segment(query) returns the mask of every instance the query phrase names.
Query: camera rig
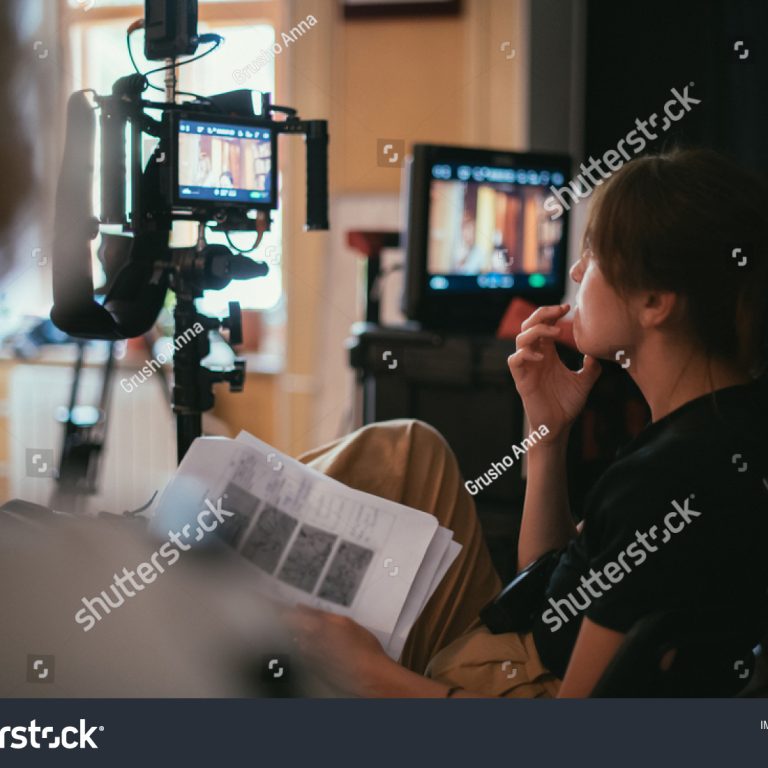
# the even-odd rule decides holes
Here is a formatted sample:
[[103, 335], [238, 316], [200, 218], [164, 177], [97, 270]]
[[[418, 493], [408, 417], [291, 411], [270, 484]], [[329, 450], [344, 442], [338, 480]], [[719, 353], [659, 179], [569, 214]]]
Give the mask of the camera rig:
[[[164, 0], [167, 6], [184, 7], [162, 49], [166, 74], [164, 102], [143, 97], [150, 84], [146, 75], [138, 72], [118, 79], [107, 96], [83, 90], [70, 95], [62, 166], [56, 193], [52, 320], [60, 329], [78, 338], [113, 340], [142, 336], [153, 327], [170, 289], [177, 295], [174, 312], [175, 334], [189, 336], [189, 329], [204, 329], [174, 351], [172, 405], [177, 417], [178, 460], [201, 431], [202, 413], [213, 406], [212, 384], [227, 381], [233, 391], [244, 388], [245, 361], [238, 358], [229, 370], [213, 370], [201, 365], [210, 350], [208, 332], [227, 328], [231, 346], [242, 342], [239, 304], [231, 301], [229, 317], [221, 320], [200, 314], [194, 302], [207, 290], [219, 290], [235, 279], [249, 279], [267, 274], [269, 265], [223, 245], [205, 243], [206, 228], [225, 233], [255, 231], [254, 251], [271, 224], [271, 212], [277, 208], [277, 139], [280, 134], [305, 135], [307, 177], [306, 230], [327, 230], [327, 123], [323, 120], [302, 120], [292, 108], [273, 105], [269, 93], [261, 93], [260, 113], [254, 112], [252, 91], [243, 89], [189, 100], [178, 104], [175, 68], [190, 60], [176, 62], [174, 55], [192, 53], [199, 42], [222, 42], [218, 34], [196, 36], [196, 1]], [[101, 444], [89, 445], [87, 435], [68, 429], [64, 453], [80, 451], [79, 468], [98, 458]], [[101, 211], [98, 219], [92, 212], [93, 168], [96, 132], [96, 111], [100, 112]], [[170, 247], [173, 221], [197, 222], [197, 243], [191, 247]], [[99, 256], [107, 278], [103, 298], [95, 296], [91, 263], [91, 241], [102, 234]], [[156, 43], [156, 28], [149, 22], [159, 0], [147, 0], [146, 22], [136, 22], [128, 32], [145, 25], [147, 57]], [[145, 158], [147, 139], [157, 142]], [[119, 231], [102, 231], [102, 225]]]

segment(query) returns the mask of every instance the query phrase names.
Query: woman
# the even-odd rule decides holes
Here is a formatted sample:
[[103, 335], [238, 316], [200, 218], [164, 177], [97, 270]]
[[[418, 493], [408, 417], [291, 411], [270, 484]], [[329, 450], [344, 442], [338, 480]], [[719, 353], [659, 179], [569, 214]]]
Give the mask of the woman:
[[[300, 647], [314, 660], [314, 667], [345, 694], [365, 696], [457, 696], [488, 695], [580, 697], [589, 695], [633, 625], [644, 616], [675, 608], [727, 605], [752, 618], [755, 643], [761, 633], [760, 613], [768, 582], [765, 548], [768, 544], [768, 399], [763, 372], [768, 311], [768, 228], [762, 183], [709, 151], [682, 151], [634, 160], [623, 167], [596, 191], [581, 256], [570, 272], [579, 287], [573, 317], [575, 342], [584, 356], [583, 369], [573, 373], [562, 364], [555, 349], [569, 305], [539, 307], [524, 324], [508, 364], [531, 426], [547, 425], [549, 434], [529, 451], [527, 485], [518, 551], [521, 567], [550, 550], [564, 550], [542, 599], [532, 632], [492, 635], [476, 620], [479, 611], [500, 589], [452, 455], [432, 430], [415, 422], [375, 425], [304, 457], [305, 461], [355, 486], [434, 512], [465, 548], [415, 626], [399, 665], [387, 657], [373, 636], [350, 620], [311, 610], [293, 610], [291, 621]], [[591, 491], [581, 529], [577, 529], [569, 509], [564, 467], [568, 434], [601, 370], [598, 360], [620, 358], [649, 404], [653, 422], [620, 455]], [[382, 477], [383, 461], [395, 477]]]

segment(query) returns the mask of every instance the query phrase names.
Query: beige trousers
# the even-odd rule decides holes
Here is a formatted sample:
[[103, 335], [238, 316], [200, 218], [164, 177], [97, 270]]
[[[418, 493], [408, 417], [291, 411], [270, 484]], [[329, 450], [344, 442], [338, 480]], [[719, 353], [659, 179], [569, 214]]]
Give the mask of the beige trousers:
[[542, 666], [530, 634], [512, 633], [493, 635], [478, 621], [479, 610], [501, 590], [501, 583], [492, 565], [479, 523], [472, 498], [465, 489], [455, 456], [444, 439], [435, 429], [423, 422], [402, 419], [373, 424], [302, 455], [299, 460], [353, 488], [401, 503], [434, 515], [440, 524], [452, 530], [462, 549], [412, 629], [400, 660], [405, 667], [447, 684], [490, 696], [510, 696], [527, 698], [556, 696], [560, 682]]

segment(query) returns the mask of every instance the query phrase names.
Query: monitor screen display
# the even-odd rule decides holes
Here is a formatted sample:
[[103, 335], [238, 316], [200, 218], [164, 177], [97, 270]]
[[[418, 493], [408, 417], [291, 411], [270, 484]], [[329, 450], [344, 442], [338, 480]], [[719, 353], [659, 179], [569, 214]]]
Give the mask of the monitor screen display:
[[430, 169], [427, 257], [428, 288], [435, 291], [475, 291], [518, 288], [526, 291], [553, 288], [560, 279], [558, 267], [559, 247], [563, 239], [564, 223], [563, 218], [553, 221], [544, 207], [550, 184], [563, 184], [564, 178], [562, 171], [535, 166], [509, 167], [461, 163], [435, 162]]
[[178, 201], [232, 204], [274, 204], [273, 134], [272, 129], [241, 124], [185, 119], [181, 118], [178, 123]]
[[416, 144], [406, 166], [406, 218], [405, 236], [406, 258], [402, 308], [407, 318], [429, 329], [493, 333], [512, 299], [518, 296], [536, 304], [559, 302], [564, 293], [568, 234], [568, 214], [552, 219], [551, 185], [562, 185], [570, 174], [571, 160], [566, 154], [517, 152], [485, 148]]

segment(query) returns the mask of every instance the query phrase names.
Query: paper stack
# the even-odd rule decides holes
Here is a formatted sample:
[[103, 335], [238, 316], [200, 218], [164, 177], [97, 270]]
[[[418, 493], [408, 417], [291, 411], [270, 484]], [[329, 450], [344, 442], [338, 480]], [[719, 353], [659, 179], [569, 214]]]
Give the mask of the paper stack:
[[[257, 589], [268, 597], [290, 604], [300, 603], [351, 617], [374, 633], [390, 656], [398, 660], [411, 628], [461, 549], [450, 530], [440, 526], [433, 515], [347, 487], [283, 454], [244, 431], [234, 440], [222, 438], [197, 438], [160, 499], [152, 527], [162, 536], [170, 529], [183, 530], [190, 513], [221, 503], [220, 526], [209, 534], [225, 540], [255, 567]], [[186, 523], [190, 544], [203, 538], [200, 527]]]

